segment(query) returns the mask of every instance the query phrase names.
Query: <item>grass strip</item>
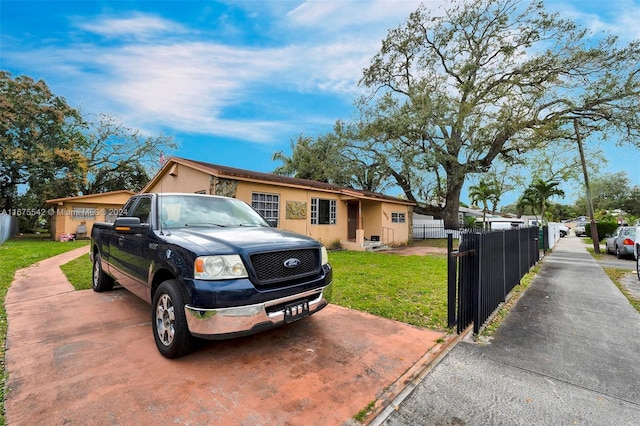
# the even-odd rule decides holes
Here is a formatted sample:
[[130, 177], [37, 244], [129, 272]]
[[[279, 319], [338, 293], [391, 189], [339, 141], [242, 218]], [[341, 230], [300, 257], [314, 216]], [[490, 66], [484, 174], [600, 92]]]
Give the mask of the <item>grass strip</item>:
[[88, 253], [65, 264], [60, 267], [67, 278], [76, 290], [84, 290], [92, 288], [92, 266], [89, 254]]
[[635, 275], [635, 272], [624, 269], [608, 268], [604, 268], [604, 270], [609, 277], [629, 301], [632, 306], [636, 309], [636, 311], [640, 312], [640, 299], [633, 297], [631, 294], [622, 282], [622, 278], [626, 276], [631, 274]]

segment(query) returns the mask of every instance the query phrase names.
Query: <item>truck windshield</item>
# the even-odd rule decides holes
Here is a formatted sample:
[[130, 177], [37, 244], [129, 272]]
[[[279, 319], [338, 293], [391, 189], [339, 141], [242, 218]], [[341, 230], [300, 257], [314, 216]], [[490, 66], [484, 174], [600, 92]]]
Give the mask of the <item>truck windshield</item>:
[[270, 226], [255, 210], [240, 200], [222, 197], [189, 195], [183, 195], [164, 195], [158, 198], [160, 218], [162, 228], [203, 227], [262, 226]]

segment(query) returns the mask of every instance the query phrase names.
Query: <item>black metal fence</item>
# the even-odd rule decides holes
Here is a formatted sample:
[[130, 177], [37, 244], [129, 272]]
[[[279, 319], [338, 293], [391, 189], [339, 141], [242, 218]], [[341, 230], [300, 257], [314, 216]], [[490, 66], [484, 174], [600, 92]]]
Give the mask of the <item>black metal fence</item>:
[[528, 227], [509, 230], [484, 232], [461, 232], [459, 248], [457, 252], [452, 249], [454, 235], [450, 234], [448, 244], [449, 263], [448, 274], [448, 317], [449, 327], [456, 325], [458, 334], [473, 323], [473, 329], [476, 334], [521, 279], [540, 259], [539, 227]]
[[414, 225], [412, 229], [412, 235], [414, 240], [435, 239], [442, 239], [447, 238], [449, 234], [453, 235], [453, 238], [458, 239], [461, 232], [467, 232], [477, 230], [480, 228], [468, 228], [464, 227], [456, 228], [446, 228], [442, 225], [436, 224], [422, 224], [418, 225]]

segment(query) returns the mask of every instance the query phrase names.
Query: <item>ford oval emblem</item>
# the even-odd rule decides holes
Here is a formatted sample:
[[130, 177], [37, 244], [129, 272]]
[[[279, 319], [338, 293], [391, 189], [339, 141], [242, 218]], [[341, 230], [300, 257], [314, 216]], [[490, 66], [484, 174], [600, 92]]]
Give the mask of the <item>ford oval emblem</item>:
[[295, 258], [291, 258], [284, 261], [284, 265], [285, 267], [290, 269], [297, 268], [300, 264], [301, 263], [299, 259]]

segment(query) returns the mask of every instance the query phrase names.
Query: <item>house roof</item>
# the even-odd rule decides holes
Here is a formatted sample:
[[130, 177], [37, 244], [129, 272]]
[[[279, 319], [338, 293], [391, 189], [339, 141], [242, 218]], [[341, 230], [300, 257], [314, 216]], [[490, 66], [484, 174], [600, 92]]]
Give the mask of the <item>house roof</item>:
[[103, 193], [85, 195], [68, 197], [55, 199], [46, 200], [46, 204], [54, 204], [69, 201], [88, 202], [92, 202], [96, 199], [103, 198], [106, 196], [110, 196], [120, 194], [125, 194], [129, 196], [135, 195], [136, 192], [128, 190], [117, 190], [119, 191], [114, 191]]
[[283, 186], [302, 188], [342, 194], [352, 198], [370, 199], [408, 205], [416, 205], [413, 202], [390, 196], [370, 191], [348, 188], [317, 181], [290, 177], [269, 173], [258, 172], [235, 168], [177, 157], [171, 157], [162, 168], [143, 189], [142, 192], [147, 192], [162, 176], [170, 171], [173, 164], [181, 164], [203, 172], [212, 175], [246, 181], [264, 183], [266, 182]]

